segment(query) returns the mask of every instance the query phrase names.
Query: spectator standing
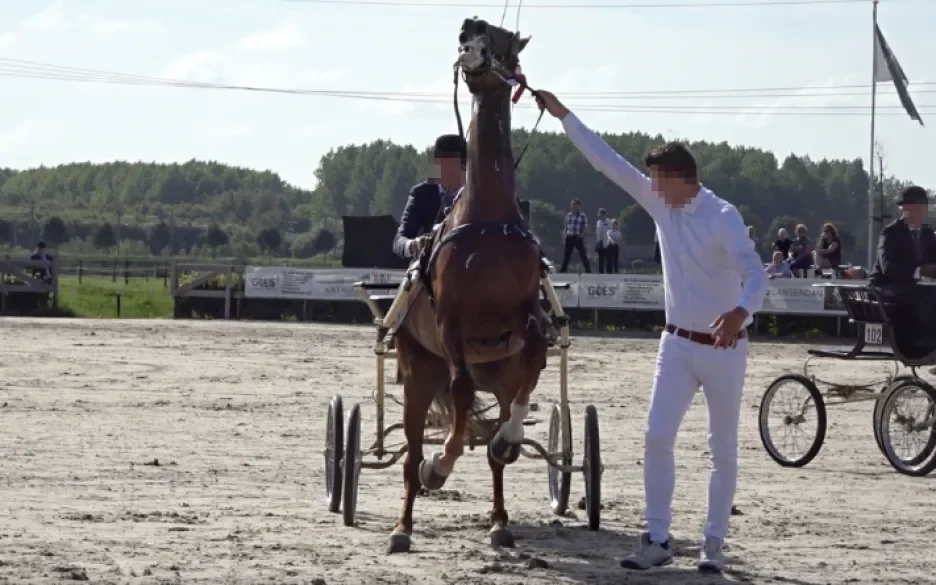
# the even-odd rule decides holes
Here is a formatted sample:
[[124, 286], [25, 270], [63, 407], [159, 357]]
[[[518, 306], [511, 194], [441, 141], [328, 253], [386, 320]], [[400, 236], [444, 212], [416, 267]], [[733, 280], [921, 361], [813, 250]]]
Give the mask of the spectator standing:
[[798, 224], [795, 229], [796, 238], [792, 240], [790, 248], [789, 256], [791, 260], [790, 268], [796, 277], [799, 270], [807, 271], [812, 264], [812, 244], [807, 236], [807, 227], [803, 224]]
[[792, 240], [789, 237], [788, 231], [784, 228], [778, 230], [778, 238], [774, 243], [772, 249], [781, 252], [785, 261], [790, 257], [790, 249], [792, 244]]
[[772, 257], [772, 262], [767, 266], [765, 271], [769, 279], [784, 278], [792, 278], [793, 275], [789, 265], [789, 260], [785, 258], [782, 252], [774, 250]]
[[587, 217], [585, 213], [581, 211], [582, 203], [580, 199], [576, 198], [571, 201], [571, 211], [566, 215], [564, 233], [565, 239], [563, 263], [559, 272], [566, 273], [573, 249], [578, 251], [586, 273], [590, 273], [590, 267], [586, 251], [584, 245], [584, 237], [588, 234], [587, 225]]
[[597, 256], [598, 270], [599, 273], [611, 273], [608, 263], [607, 249], [608, 241], [608, 234], [611, 228], [611, 221], [607, 216], [607, 211], [603, 208], [599, 208], [598, 213], [598, 219], [596, 225], [596, 237], [595, 248]]
[[823, 231], [817, 246], [814, 258], [817, 269], [834, 269], [841, 265], [842, 261], [842, 252], [840, 239], [838, 235], [837, 229], [832, 223], [825, 223], [823, 226]]
[[619, 272], [619, 263], [621, 235], [619, 221], [615, 219], [611, 222], [611, 226], [608, 232], [607, 238], [606, 257], [606, 263], [607, 273], [611, 273], [615, 274]]

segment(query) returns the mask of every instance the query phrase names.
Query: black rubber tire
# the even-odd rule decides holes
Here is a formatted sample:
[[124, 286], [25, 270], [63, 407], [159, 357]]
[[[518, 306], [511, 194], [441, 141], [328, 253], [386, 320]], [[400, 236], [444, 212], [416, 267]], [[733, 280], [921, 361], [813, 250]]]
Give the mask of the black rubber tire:
[[353, 404], [347, 418], [344, 456], [342, 460], [343, 474], [343, 487], [342, 510], [344, 526], [353, 526], [355, 521], [360, 472], [360, 463], [361, 417], [359, 404]]
[[585, 482], [585, 506], [589, 529], [595, 531], [600, 528], [601, 498], [601, 478], [603, 471], [600, 449], [599, 425], [597, 411], [595, 405], [587, 405], [585, 413], [585, 433], [583, 467]]
[[341, 395], [334, 395], [331, 400], [328, 407], [325, 456], [325, 472], [326, 494], [329, 512], [336, 513], [340, 511], [342, 494], [342, 461], [344, 454], [344, 422], [343, 403]]
[[889, 444], [889, 433], [885, 432], [884, 426], [887, 416], [892, 408], [898, 394], [908, 387], [915, 387], [924, 390], [927, 394], [931, 403], [936, 404], [936, 390], [929, 384], [921, 379], [907, 379], [891, 385], [883, 399], [883, 403], [878, 421], [878, 434], [881, 438], [885, 457], [894, 469], [903, 474], [913, 477], [923, 477], [931, 473], [936, 467], [936, 457], [933, 452], [936, 447], [936, 440], [933, 436], [933, 429], [927, 443], [918, 455], [910, 459], [905, 460], [898, 457]]
[[[760, 404], [758, 426], [762, 444], [770, 457], [782, 467], [803, 467], [812, 461], [821, 450], [827, 430], [827, 413], [823, 398], [815, 384], [808, 378], [799, 374], [785, 374], [774, 380], [768, 387], [763, 396]], [[795, 382], [806, 388], [815, 406], [817, 427], [816, 435], [811, 446], [803, 456], [797, 459], [788, 459], [779, 452], [771, 439], [768, 425], [769, 413], [769, 399], [773, 392], [782, 385], [791, 382]]]
[[881, 394], [875, 402], [872, 417], [873, 434], [877, 445], [882, 455], [887, 456], [884, 449], [879, 432], [881, 424], [880, 420], [881, 412], [881, 408], [883, 405], [884, 399], [889, 389], [901, 381], [915, 378], [912, 376], [905, 375], [895, 377], [890, 383], [881, 390]]
[[[572, 473], [560, 471], [547, 463], [547, 483], [550, 506], [554, 514], [562, 516], [567, 512], [570, 497], [571, 481]], [[570, 414], [567, 409], [564, 414], [559, 404], [555, 404], [550, 415], [548, 431], [547, 452], [556, 453], [562, 449], [562, 431], [563, 427], [571, 431]], [[564, 453], [560, 461], [563, 465], [572, 465], [572, 453]]]

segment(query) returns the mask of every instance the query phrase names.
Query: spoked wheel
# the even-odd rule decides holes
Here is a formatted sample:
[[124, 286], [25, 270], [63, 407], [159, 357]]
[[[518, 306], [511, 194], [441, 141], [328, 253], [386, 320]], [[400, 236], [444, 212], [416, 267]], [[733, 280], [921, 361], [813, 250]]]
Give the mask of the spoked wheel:
[[334, 395], [328, 406], [325, 455], [325, 469], [326, 491], [329, 512], [336, 513], [340, 510], [342, 493], [342, 469], [341, 465], [344, 454], [344, 416], [342, 399], [340, 395]]
[[348, 415], [347, 424], [347, 432], [344, 445], [345, 449], [342, 462], [343, 480], [343, 489], [342, 508], [344, 526], [354, 526], [359, 484], [361, 452], [360, 442], [361, 436], [361, 417], [359, 404], [354, 404]]
[[[562, 471], [547, 463], [547, 473], [549, 500], [552, 511], [557, 515], [564, 515], [568, 508], [571, 483], [571, 472]], [[549, 421], [547, 450], [550, 454], [557, 453], [563, 450], [564, 438], [567, 434], [571, 434], [571, 417], [567, 408], [564, 413], [559, 404], [554, 404]], [[558, 462], [567, 466], [572, 465], [572, 452], [563, 452]]]
[[599, 428], [597, 411], [594, 405], [587, 405], [585, 415], [585, 435], [583, 468], [586, 492], [585, 505], [589, 529], [598, 531], [600, 524], [601, 500], [601, 478], [603, 471], [600, 450]]
[[826, 408], [820, 392], [811, 380], [800, 374], [787, 374], [778, 378], [768, 387], [761, 401], [759, 415], [759, 429], [762, 443], [770, 457], [780, 465], [786, 467], [802, 467], [811, 462], [821, 449], [827, 429]]
[[927, 475], [936, 469], [936, 428], [936, 389], [921, 379], [907, 379], [891, 386], [884, 398], [880, 411], [878, 432], [881, 440], [884, 455], [892, 466], [898, 471], [909, 476], [920, 477]]
[[873, 419], [872, 421], [874, 437], [881, 453], [887, 457], [880, 433], [880, 423], [881, 412], [885, 398], [889, 390], [901, 381], [914, 379], [913, 376], [896, 376], [889, 384], [882, 389], [881, 394], [875, 402], [873, 412]]

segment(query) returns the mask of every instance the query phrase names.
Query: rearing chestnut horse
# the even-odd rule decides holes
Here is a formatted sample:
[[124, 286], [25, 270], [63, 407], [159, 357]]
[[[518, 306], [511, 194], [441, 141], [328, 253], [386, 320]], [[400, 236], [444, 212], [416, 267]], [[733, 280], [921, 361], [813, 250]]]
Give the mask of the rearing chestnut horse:
[[[405, 502], [387, 549], [389, 553], [410, 551], [413, 505], [420, 487], [441, 489], [463, 452], [474, 409], [477, 389], [495, 394], [499, 404], [497, 430], [488, 442], [488, 459], [493, 477], [493, 499], [491, 539], [493, 546], [514, 546], [504, 502], [504, 466], [517, 460], [524, 435], [523, 422], [529, 411], [529, 401], [546, 361], [548, 347], [540, 298], [540, 281], [545, 275], [539, 248], [523, 218], [515, 194], [515, 168], [511, 145], [511, 86], [504, 80], [512, 77], [519, 64], [519, 54], [530, 40], [480, 20], [465, 20], [461, 31], [459, 64], [474, 102], [467, 147], [467, 181], [441, 228], [437, 230], [421, 269], [427, 285], [414, 297], [395, 338], [404, 390], [404, 431], [408, 447], [404, 465]], [[424, 461], [423, 444], [427, 413], [434, 402], [450, 418], [450, 429], [443, 449]]]

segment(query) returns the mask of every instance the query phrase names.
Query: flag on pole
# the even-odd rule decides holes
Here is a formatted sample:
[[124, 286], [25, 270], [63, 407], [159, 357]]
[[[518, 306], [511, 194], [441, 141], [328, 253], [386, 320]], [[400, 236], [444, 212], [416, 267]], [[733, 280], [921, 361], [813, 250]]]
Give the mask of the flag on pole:
[[896, 57], [887, 43], [879, 27], [875, 24], [874, 52], [875, 60], [874, 68], [875, 72], [874, 79], [875, 83], [891, 81], [894, 85], [901, 103], [905, 110], [912, 120], [918, 121], [922, 127], [923, 122], [907, 90], [908, 79]]

